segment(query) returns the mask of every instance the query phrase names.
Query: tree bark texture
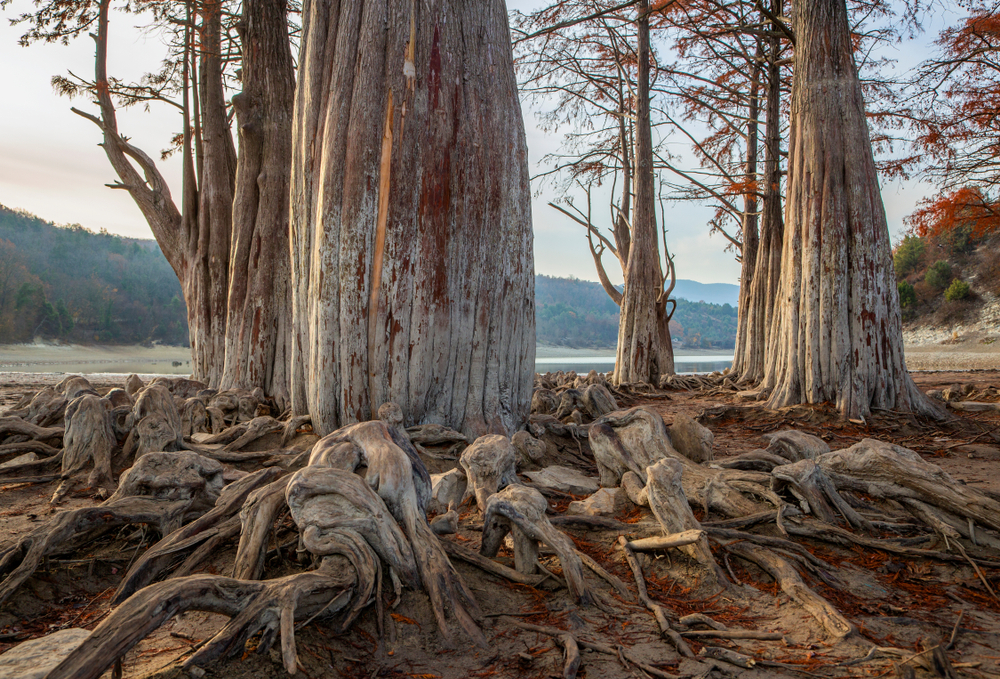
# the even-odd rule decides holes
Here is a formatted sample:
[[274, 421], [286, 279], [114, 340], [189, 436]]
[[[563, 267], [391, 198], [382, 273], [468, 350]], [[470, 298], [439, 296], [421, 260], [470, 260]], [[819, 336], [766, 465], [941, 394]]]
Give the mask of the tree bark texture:
[[238, 120], [240, 145], [232, 213], [233, 225], [229, 264], [228, 317], [225, 340], [225, 362], [221, 383], [221, 389], [262, 387], [283, 410], [290, 403], [289, 388], [291, 309], [288, 203], [291, 156], [291, 133], [295, 80], [287, 26], [285, 0], [245, 0], [243, 11], [243, 92], [233, 98]]
[[[736, 343], [736, 349], [734, 353], [733, 372], [738, 375], [742, 374], [747, 357], [748, 339], [748, 322], [752, 312], [750, 292], [755, 271], [758, 251], [759, 233], [758, 194], [756, 186], [758, 166], [759, 112], [761, 67], [759, 61], [754, 65], [748, 104], [746, 144], [745, 179], [748, 186], [747, 191], [744, 195], [744, 207], [742, 225], [741, 271], [738, 304], [738, 319]], [[758, 47], [757, 57], [763, 56]]]
[[[746, 244], [744, 248], [744, 271], [752, 265], [749, 280], [741, 280], [740, 318], [734, 370], [741, 380], [756, 384], [763, 378], [765, 369], [765, 356], [772, 328], [775, 322], [774, 313], [780, 279], [783, 233], [781, 182], [781, 108], [781, 88], [779, 58], [780, 43], [777, 37], [769, 38], [764, 150], [765, 154], [762, 181], [762, 208], [753, 261], [748, 263]], [[772, 14], [782, 16], [781, 0], [772, 0]]]
[[673, 351], [668, 327], [669, 319], [663, 294], [663, 275], [660, 263], [655, 208], [655, 195], [649, 89], [650, 55], [648, 0], [641, 0], [638, 5], [638, 83], [635, 168], [635, 200], [632, 234], [624, 276], [625, 289], [621, 305], [614, 384], [638, 382], [658, 384], [661, 374], [674, 374]]
[[769, 406], [778, 407], [799, 403], [835, 402], [844, 417], [863, 420], [873, 408], [935, 412], [916, 388], [905, 368], [898, 297], [892, 265], [889, 235], [865, 116], [864, 101], [853, 58], [845, 0], [818, 0], [798, 5], [795, 12], [796, 60], [792, 95], [788, 193], [776, 322], [766, 361], [765, 387], [772, 388]]
[[189, 234], [188, 250], [194, 253], [187, 279], [183, 279], [188, 307], [189, 331], [193, 338], [192, 351], [196, 378], [216, 388], [219, 384], [225, 360], [229, 257], [231, 237], [236, 155], [227, 115], [222, 77], [221, 30], [221, 0], [210, 0], [201, 4], [202, 21], [200, 30], [201, 50], [200, 70], [202, 151], [200, 160], [198, 230]]
[[[103, 133], [102, 147], [119, 179], [111, 188], [127, 190], [148, 223], [164, 255], [179, 278], [187, 308], [194, 377], [216, 386], [222, 369], [226, 312], [226, 292], [235, 156], [226, 114], [222, 81], [220, 8], [217, 2], [204, 7], [200, 30], [201, 45], [186, 44], [183, 69], [185, 75], [184, 102], [183, 194], [181, 211], [174, 203], [166, 181], [152, 159], [119, 132], [107, 71], [109, 0], [104, 0], [99, 4], [96, 43], [94, 94], [101, 112], [96, 116], [74, 108], [74, 112], [96, 124]], [[194, 88], [193, 110], [188, 108], [188, 79], [201, 85]], [[197, 170], [191, 152], [192, 135], [197, 149]], [[189, 120], [194, 119], [193, 136]], [[202, 131], [211, 136], [202, 140]]]
[[515, 81], [505, 5], [501, 0], [353, 0], [308, 0], [303, 7], [304, 22], [293, 136], [291, 219], [293, 303], [292, 401], [295, 412], [308, 412], [317, 431], [327, 433], [346, 423], [369, 419], [383, 402], [394, 401], [402, 408], [407, 424], [440, 423], [476, 436], [489, 432], [512, 434], [528, 416], [534, 367], [534, 302], [532, 243], [526, 145]]

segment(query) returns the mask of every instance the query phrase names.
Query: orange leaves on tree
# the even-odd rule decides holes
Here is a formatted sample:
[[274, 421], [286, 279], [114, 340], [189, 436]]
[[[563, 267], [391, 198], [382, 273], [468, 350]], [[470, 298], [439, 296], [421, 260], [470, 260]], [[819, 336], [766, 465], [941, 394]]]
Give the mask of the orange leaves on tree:
[[945, 235], [961, 227], [970, 228], [972, 237], [977, 238], [996, 232], [1000, 225], [1000, 202], [991, 200], [985, 193], [974, 187], [963, 187], [935, 198], [922, 201], [916, 211], [912, 214], [906, 220], [914, 234], [923, 237]]

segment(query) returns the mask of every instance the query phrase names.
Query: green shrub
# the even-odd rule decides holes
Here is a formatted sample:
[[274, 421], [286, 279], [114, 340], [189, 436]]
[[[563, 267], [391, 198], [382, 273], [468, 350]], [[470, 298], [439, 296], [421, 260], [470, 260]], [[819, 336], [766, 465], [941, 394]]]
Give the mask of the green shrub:
[[913, 271], [918, 265], [926, 249], [926, 242], [918, 236], [907, 235], [897, 247], [893, 255], [894, 266], [897, 277], [902, 277], [907, 275]]
[[971, 291], [970, 285], [966, 282], [956, 278], [947, 289], [944, 294], [947, 301], [956, 301], [968, 297]]
[[952, 279], [952, 272], [950, 264], [945, 261], [938, 261], [928, 269], [925, 275], [925, 282], [931, 287], [938, 290], [944, 290]]
[[899, 300], [901, 308], [906, 308], [916, 304], [916, 295], [913, 285], [905, 281], [898, 282], [898, 288]]

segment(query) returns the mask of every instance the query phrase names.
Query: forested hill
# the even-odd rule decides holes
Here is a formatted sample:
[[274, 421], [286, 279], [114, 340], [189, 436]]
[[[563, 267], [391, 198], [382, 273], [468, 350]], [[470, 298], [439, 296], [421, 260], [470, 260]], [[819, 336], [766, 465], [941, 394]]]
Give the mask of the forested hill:
[[[36, 337], [83, 343], [131, 344], [158, 341], [171, 344], [188, 344], [186, 312], [178, 279], [153, 240], [130, 239], [102, 232], [97, 234], [80, 226], [60, 227], [22, 211], [0, 206], [0, 343], [29, 342]], [[541, 343], [574, 347], [613, 348], [617, 341], [618, 309], [597, 282], [538, 275], [536, 279], [537, 340]], [[692, 347], [732, 348], [736, 330], [736, 309], [731, 305], [680, 300], [671, 325], [672, 336]], [[681, 293], [715, 301], [735, 297], [737, 286], [712, 286], [681, 280], [675, 289]]]
[[103, 232], [95, 233], [78, 226], [60, 227], [22, 211], [0, 206], [0, 343], [26, 342], [38, 337], [85, 343], [144, 343], [156, 340], [172, 344], [186, 344], [188, 340], [185, 308], [178, 279], [154, 241], [123, 238]]
[[[537, 339], [539, 343], [575, 347], [600, 348], [614, 348], [617, 340], [619, 310], [599, 283], [571, 278], [560, 278], [536, 275], [536, 303]], [[737, 308], [729, 303], [719, 304], [678, 299], [676, 311], [671, 322], [671, 336], [690, 348], [732, 348], [735, 343], [737, 320]], [[694, 281], [679, 280], [676, 289], [692, 295], [700, 293], [715, 295], [714, 299], [732, 298], [738, 291], [738, 287], [719, 284], [710, 288]]]

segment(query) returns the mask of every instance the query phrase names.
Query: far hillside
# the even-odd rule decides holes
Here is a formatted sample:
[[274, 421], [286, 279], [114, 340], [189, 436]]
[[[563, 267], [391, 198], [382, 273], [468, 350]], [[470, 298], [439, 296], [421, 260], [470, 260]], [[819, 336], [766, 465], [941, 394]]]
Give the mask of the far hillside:
[[37, 337], [81, 343], [134, 344], [157, 341], [170, 344], [187, 344], [188, 337], [185, 308], [178, 279], [153, 240], [129, 239], [103, 232], [95, 233], [77, 225], [61, 227], [25, 212], [0, 206], [0, 343], [28, 342]]
[[[561, 346], [587, 348], [615, 348], [617, 341], [619, 310], [599, 283], [571, 278], [561, 278], [537, 275], [535, 280], [536, 288], [536, 333], [538, 343]], [[734, 305], [677, 299], [677, 308], [670, 325], [675, 343], [691, 348], [705, 348], [728, 349], [734, 347], [737, 327], [737, 310]], [[679, 281], [675, 289], [708, 292], [719, 295], [732, 295], [724, 284], [718, 284], [718, 288], [693, 281]]]
[[897, 245], [893, 253], [900, 303], [906, 329], [944, 329], [954, 326], [974, 326], [985, 323], [983, 330], [997, 331], [983, 316], [988, 307], [995, 306], [1000, 292], [1000, 259], [996, 256], [1000, 245], [1000, 203], [995, 203], [976, 189], [963, 188], [923, 204], [909, 219], [911, 230]]

